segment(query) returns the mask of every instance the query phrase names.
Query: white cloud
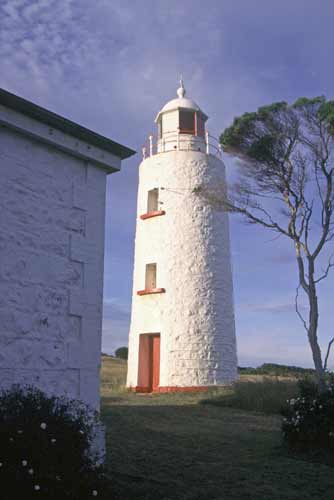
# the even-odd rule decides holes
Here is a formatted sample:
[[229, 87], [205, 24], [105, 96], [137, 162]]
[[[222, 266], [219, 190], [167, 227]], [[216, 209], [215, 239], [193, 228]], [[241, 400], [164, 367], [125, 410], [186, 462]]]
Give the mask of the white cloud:
[[302, 342], [296, 342], [295, 332], [291, 331], [289, 336], [285, 330], [284, 331], [277, 328], [272, 328], [271, 331], [265, 330], [261, 330], [250, 332], [246, 335], [239, 337], [238, 348], [238, 360], [240, 366], [255, 366], [270, 362], [282, 364], [297, 365], [307, 367], [313, 367], [311, 352], [305, 335]]
[[[258, 313], [268, 313], [279, 314], [292, 313], [290, 312], [296, 313], [294, 300], [292, 297], [290, 302], [285, 299], [281, 300], [275, 298], [275, 299], [268, 302], [256, 303], [239, 304], [239, 310], [242, 311]], [[307, 309], [305, 305], [299, 303], [299, 310], [304, 311]]]

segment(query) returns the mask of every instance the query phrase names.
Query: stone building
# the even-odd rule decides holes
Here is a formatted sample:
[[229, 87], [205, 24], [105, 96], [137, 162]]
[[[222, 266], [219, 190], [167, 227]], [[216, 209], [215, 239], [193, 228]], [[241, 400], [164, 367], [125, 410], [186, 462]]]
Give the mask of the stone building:
[[99, 408], [99, 374], [101, 351], [101, 331], [102, 311], [106, 175], [120, 170], [122, 160], [134, 154], [132, 150], [34, 104], [0, 89], [0, 388], [8, 388], [14, 383], [35, 385], [50, 393], [80, 399], [97, 409]]
[[217, 210], [196, 193], [196, 188], [203, 186], [225, 185], [225, 170], [219, 146], [205, 129], [207, 117], [194, 101], [185, 97], [185, 91], [182, 81], [176, 98], [167, 103], [157, 115], [158, 139], [156, 145], [151, 135], [148, 147], [143, 149], [143, 160], [139, 168], [139, 179], [131, 324], [129, 340], [129, 356], [127, 386], [138, 392], [204, 390], [209, 386], [227, 383], [235, 380], [237, 376], [237, 364], [228, 214]]

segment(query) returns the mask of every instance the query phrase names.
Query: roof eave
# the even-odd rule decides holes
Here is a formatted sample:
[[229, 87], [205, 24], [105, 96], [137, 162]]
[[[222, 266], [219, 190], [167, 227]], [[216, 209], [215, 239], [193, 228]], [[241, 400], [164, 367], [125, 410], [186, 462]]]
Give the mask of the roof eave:
[[130, 157], [137, 152], [114, 141], [92, 131], [76, 123], [46, 109], [18, 96], [0, 88], [0, 104], [12, 109], [50, 126], [99, 148], [107, 151], [117, 156], [122, 160]]

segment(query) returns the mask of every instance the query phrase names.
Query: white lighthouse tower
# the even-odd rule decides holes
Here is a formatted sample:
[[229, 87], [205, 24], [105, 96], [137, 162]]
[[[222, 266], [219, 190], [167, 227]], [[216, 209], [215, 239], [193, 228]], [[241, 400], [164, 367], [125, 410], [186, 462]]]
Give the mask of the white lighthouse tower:
[[228, 215], [216, 209], [196, 193], [196, 188], [205, 185], [211, 186], [225, 183], [225, 167], [221, 160], [220, 147], [215, 147], [205, 128], [207, 117], [195, 102], [185, 96], [183, 81], [177, 92], [178, 97], [168, 102], [157, 115], [158, 135], [157, 143], [150, 135], [149, 146], [143, 149], [143, 159], [139, 168], [139, 179], [131, 325], [129, 339], [129, 353], [127, 386], [138, 392], [158, 392], [204, 390], [211, 386], [232, 382], [237, 378], [237, 365]]

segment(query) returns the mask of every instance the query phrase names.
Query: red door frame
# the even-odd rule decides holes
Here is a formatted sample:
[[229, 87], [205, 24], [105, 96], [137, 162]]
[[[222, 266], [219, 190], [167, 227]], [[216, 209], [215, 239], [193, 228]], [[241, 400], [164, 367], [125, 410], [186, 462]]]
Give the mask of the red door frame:
[[158, 390], [160, 381], [160, 336], [159, 334], [157, 335], [153, 335], [151, 339], [151, 343], [152, 347], [151, 352], [152, 352], [151, 365], [152, 375], [151, 382], [152, 388], [152, 392], [156, 392]]

